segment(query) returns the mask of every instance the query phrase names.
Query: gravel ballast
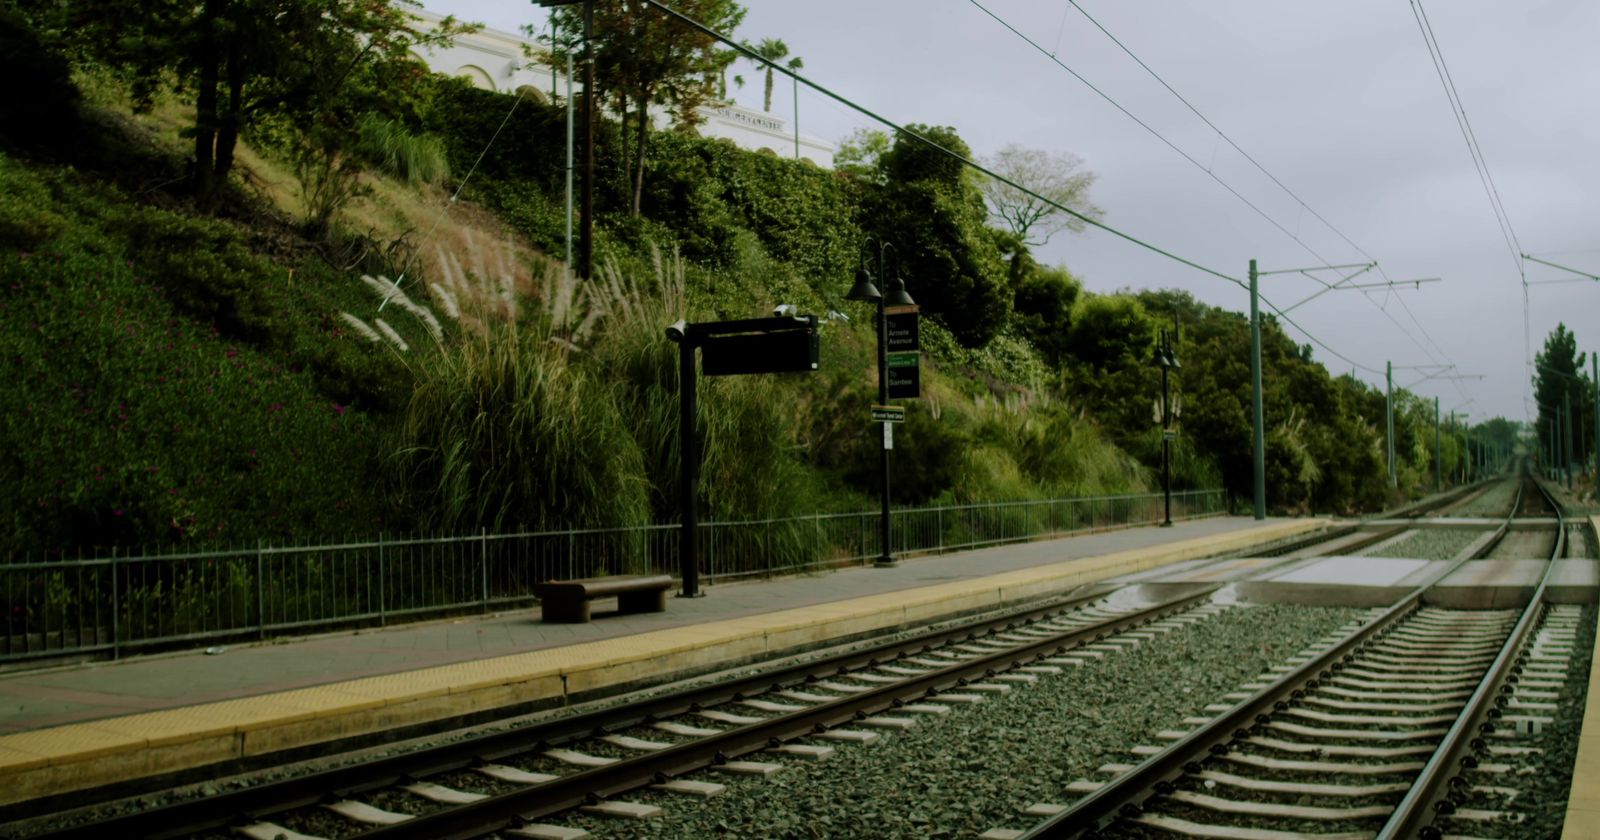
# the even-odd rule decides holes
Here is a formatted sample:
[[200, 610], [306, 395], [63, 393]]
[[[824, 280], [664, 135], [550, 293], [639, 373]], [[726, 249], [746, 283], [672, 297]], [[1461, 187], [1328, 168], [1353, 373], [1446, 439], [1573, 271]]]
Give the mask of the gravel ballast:
[[556, 822], [586, 828], [600, 837], [678, 838], [723, 835], [758, 837], [971, 837], [996, 827], [1024, 828], [1033, 822], [1019, 812], [1034, 802], [1068, 803], [1077, 797], [1063, 790], [1074, 779], [1091, 778], [1100, 764], [1131, 761], [1130, 747], [1155, 742], [1154, 732], [1175, 727], [1261, 672], [1350, 621], [1359, 611], [1275, 605], [1237, 608], [1118, 654], [974, 705], [957, 704], [942, 719], [924, 718], [914, 730], [888, 734], [875, 746], [846, 746], [830, 759], [812, 763], [780, 758], [786, 769], [770, 778], [750, 779], [720, 775], [714, 780], [729, 785], [728, 793], [702, 802], [643, 790], [618, 797], [665, 807], [664, 817], [641, 822], [568, 814]]
[[1457, 529], [1425, 528], [1411, 532], [1409, 536], [1399, 541], [1380, 544], [1361, 552], [1358, 556], [1373, 556], [1406, 559], [1451, 559], [1483, 535], [1484, 531], [1476, 529]]

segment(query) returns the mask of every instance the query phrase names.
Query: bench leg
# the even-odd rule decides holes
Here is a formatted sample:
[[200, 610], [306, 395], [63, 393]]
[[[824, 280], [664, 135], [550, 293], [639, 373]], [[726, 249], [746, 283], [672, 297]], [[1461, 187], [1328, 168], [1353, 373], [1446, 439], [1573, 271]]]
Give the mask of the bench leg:
[[587, 623], [591, 620], [589, 600], [582, 598], [572, 600], [554, 599], [545, 600], [541, 604], [542, 620], [547, 623]]
[[645, 591], [626, 592], [618, 595], [618, 606], [621, 613], [661, 612], [666, 610], [666, 589]]

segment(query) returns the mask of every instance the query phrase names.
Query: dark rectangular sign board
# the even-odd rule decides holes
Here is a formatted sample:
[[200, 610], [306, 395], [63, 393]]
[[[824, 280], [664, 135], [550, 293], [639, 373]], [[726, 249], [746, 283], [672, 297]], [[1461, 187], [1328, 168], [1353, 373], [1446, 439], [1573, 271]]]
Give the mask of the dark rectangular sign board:
[[716, 336], [708, 336], [702, 343], [702, 373], [707, 376], [718, 376], [786, 372], [809, 372], [818, 369], [820, 344], [818, 333], [813, 330], [797, 329], [779, 332]]
[[898, 352], [887, 355], [887, 396], [891, 399], [915, 399], [920, 397], [920, 352]]
[[890, 352], [905, 351], [915, 351], [920, 349], [919, 330], [919, 313], [913, 309], [909, 311], [886, 311], [887, 335], [886, 351]]

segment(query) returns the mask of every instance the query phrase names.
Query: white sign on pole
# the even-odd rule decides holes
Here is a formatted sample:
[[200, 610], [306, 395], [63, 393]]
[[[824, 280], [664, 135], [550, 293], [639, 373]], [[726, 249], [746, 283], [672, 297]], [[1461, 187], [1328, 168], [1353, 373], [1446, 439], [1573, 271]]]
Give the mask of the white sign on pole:
[[893, 443], [893, 432], [894, 424], [890, 422], [882, 422], [883, 432], [883, 448], [886, 450], [891, 450], [894, 448]]

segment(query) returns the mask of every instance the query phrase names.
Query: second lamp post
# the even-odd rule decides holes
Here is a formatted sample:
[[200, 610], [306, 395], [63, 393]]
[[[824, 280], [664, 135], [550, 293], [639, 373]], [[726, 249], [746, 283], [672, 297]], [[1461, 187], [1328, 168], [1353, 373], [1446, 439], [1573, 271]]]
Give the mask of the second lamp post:
[[[888, 344], [886, 306], [913, 306], [914, 302], [905, 289], [905, 283], [899, 276], [899, 266], [897, 257], [894, 276], [887, 281], [886, 291], [881, 292], [874, 282], [869, 266], [871, 259], [870, 246], [873, 240], [869, 237], [862, 245], [860, 264], [855, 282], [847, 296], [849, 300], [876, 303], [876, 315], [878, 388], [878, 405], [887, 406], [889, 399], [888, 364], [887, 357]], [[882, 423], [882, 437], [880, 446], [881, 521], [880, 526], [881, 552], [874, 565], [880, 567], [892, 567], [896, 565], [892, 552], [890, 521], [890, 483], [889, 456], [891, 428], [890, 422], [886, 420]], [[877, 268], [880, 276], [887, 276], [886, 261], [893, 248], [889, 243], [880, 241], [877, 256]]]

